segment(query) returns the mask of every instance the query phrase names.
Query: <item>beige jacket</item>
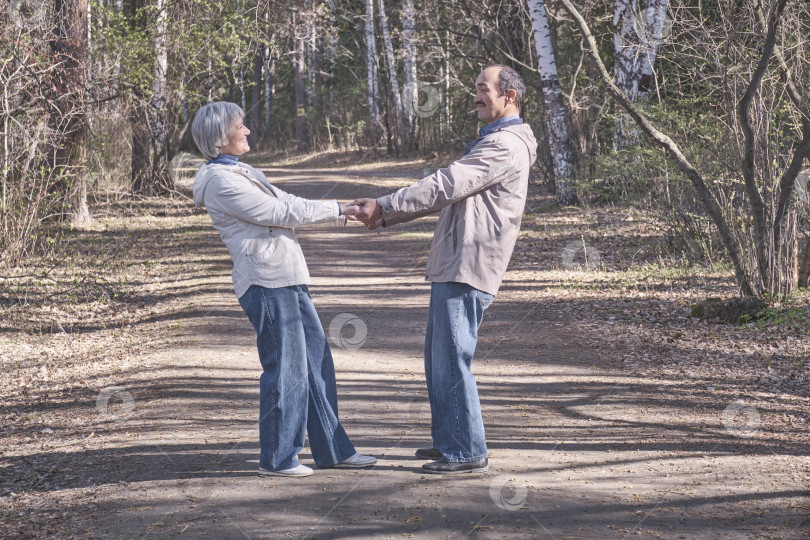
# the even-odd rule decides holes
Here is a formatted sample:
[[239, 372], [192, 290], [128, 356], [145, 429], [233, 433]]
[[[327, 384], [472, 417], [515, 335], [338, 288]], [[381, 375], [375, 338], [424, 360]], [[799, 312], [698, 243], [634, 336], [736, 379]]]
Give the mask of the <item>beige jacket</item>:
[[537, 144], [529, 124], [504, 127], [486, 136], [465, 156], [433, 174], [392, 194], [377, 199], [383, 210], [384, 223], [386, 227], [411, 220], [440, 211], [426, 267], [426, 280], [433, 282], [461, 282], [493, 295], [497, 293], [504, 276], [517, 239], [526, 200], [530, 167], [535, 161]]
[[240, 298], [253, 284], [272, 288], [311, 283], [304, 256], [295, 234], [294, 227], [319, 224], [345, 225], [346, 219], [340, 215], [338, 201], [320, 202], [297, 197], [272, 186], [262, 172], [246, 164], [238, 163], [233, 166], [215, 164], [203, 165], [196, 175], [193, 186], [195, 206], [205, 206], [213, 224], [229, 251], [234, 265], [232, 276], [235, 293]]

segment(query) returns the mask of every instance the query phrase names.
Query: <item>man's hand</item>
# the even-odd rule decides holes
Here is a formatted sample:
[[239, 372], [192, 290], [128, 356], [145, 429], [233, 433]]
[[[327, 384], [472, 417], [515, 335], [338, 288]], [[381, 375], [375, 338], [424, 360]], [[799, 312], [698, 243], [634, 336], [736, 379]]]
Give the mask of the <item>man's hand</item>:
[[382, 207], [377, 203], [376, 199], [368, 198], [354, 200], [351, 204], [360, 208], [354, 215], [356, 219], [362, 222], [371, 230], [382, 224]]
[[376, 228], [384, 226], [384, 220], [385, 219], [381, 218], [373, 222], [370, 222], [366, 223], [366, 227], [370, 230], [375, 230]]

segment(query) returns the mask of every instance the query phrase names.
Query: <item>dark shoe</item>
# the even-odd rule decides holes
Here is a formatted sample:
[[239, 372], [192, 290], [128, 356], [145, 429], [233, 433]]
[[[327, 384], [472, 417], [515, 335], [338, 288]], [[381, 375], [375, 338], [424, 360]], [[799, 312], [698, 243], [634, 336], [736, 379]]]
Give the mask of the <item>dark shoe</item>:
[[443, 474], [448, 475], [470, 473], [478, 473], [488, 471], [488, 458], [484, 458], [480, 460], [471, 462], [454, 462], [436, 461], [422, 465], [423, 472], [433, 474]]
[[416, 450], [415, 455], [417, 458], [421, 459], [440, 460], [443, 456], [439, 450], [435, 448], [421, 448]]

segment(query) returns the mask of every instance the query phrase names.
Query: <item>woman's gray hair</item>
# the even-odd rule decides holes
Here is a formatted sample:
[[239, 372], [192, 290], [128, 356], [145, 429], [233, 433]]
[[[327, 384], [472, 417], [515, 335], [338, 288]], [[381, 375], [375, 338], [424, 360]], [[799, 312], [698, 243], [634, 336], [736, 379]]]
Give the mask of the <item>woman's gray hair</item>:
[[214, 102], [199, 109], [192, 123], [192, 136], [198, 148], [207, 160], [214, 159], [220, 155], [220, 147], [227, 143], [227, 132], [233, 121], [244, 119], [244, 113], [241, 107], [234, 103], [228, 102]]

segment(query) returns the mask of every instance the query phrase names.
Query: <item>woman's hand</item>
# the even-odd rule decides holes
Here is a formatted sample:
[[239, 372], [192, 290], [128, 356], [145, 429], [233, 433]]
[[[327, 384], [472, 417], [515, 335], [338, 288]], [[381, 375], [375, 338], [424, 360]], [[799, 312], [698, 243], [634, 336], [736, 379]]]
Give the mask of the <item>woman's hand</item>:
[[377, 228], [384, 226], [384, 221], [381, 215], [381, 208], [374, 199], [359, 199], [347, 204], [340, 204], [341, 211], [348, 221], [362, 222], [369, 230], [374, 230]]
[[346, 204], [340, 204], [340, 208], [342, 215], [346, 216], [347, 220], [352, 221], [359, 221], [355, 216], [361, 209], [358, 205], [348, 203]]

